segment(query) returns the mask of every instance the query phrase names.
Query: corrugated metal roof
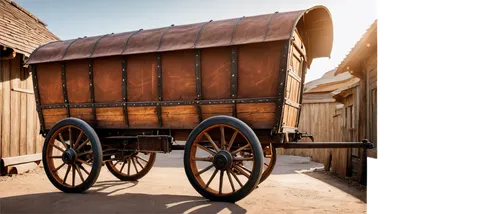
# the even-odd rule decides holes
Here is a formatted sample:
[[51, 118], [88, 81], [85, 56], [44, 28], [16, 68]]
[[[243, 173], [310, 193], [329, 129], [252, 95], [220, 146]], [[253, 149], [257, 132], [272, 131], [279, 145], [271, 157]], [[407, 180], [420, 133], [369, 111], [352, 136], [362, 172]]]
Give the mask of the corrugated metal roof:
[[21, 53], [24, 55], [28, 56], [38, 47], [49, 42], [59, 40], [59, 38], [49, 31], [44, 23], [32, 14], [11, 0], [0, 0], [0, 45], [13, 49], [17, 52]]

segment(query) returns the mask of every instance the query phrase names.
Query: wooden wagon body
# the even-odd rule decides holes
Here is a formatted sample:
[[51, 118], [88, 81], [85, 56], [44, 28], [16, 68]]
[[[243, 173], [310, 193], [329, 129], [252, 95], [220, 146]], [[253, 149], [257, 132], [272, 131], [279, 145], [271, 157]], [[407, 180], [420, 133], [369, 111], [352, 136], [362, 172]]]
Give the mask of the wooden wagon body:
[[[43, 150], [44, 169], [53, 185], [65, 192], [82, 192], [93, 186], [103, 163], [117, 177], [123, 180], [137, 180], [146, 174], [154, 163], [156, 152], [169, 152], [176, 149], [184, 151], [184, 165], [187, 177], [195, 189], [206, 198], [219, 201], [236, 201], [245, 197], [261, 182], [269, 176], [276, 162], [276, 148], [360, 147], [366, 145], [361, 143], [316, 143], [312, 144], [288, 143], [300, 139], [303, 135], [297, 128], [300, 115], [304, 78], [307, 71], [314, 58], [330, 56], [333, 40], [333, 26], [329, 11], [322, 5], [307, 10], [263, 15], [146, 30], [142, 30], [49, 43], [35, 50], [27, 62], [32, 68], [34, 89], [42, 133], [46, 138]], [[220, 179], [214, 188], [214, 177], [219, 173]], [[177, 141], [187, 141], [184, 145], [176, 144]], [[74, 183], [78, 176], [81, 180], [80, 184]], [[224, 188], [224, 175], [228, 179]]]
[[169, 129], [177, 139], [185, 140], [186, 133], [181, 130], [190, 130], [205, 119], [215, 115], [229, 115], [240, 119], [254, 129], [263, 130], [266, 135], [287, 132], [293, 133], [297, 132], [303, 82], [307, 68], [315, 57], [330, 57], [333, 39], [333, 26], [328, 10], [323, 7], [317, 7], [304, 11], [278, 13], [170, 27], [113, 34], [49, 43], [34, 51], [27, 63], [32, 66], [37, 94], [36, 104], [43, 129], [46, 133], [56, 122], [67, 117], [81, 118], [97, 129]]

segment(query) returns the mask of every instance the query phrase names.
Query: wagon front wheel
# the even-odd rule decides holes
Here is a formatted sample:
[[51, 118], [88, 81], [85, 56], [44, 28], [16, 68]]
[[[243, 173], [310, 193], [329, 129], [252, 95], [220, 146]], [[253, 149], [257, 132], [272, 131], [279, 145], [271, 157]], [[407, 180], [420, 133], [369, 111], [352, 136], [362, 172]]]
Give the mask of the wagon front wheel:
[[42, 159], [45, 172], [49, 180], [55, 187], [64, 192], [71, 193], [80, 193], [85, 191], [91, 187], [96, 181], [100, 173], [102, 162], [102, 151], [101, 144], [97, 135], [93, 129], [88, 124], [82, 120], [74, 118], [67, 118], [58, 122], [49, 132], [44, 142]]
[[243, 122], [233, 117], [225, 116], [216, 116], [208, 119], [199, 124], [190, 134], [186, 143], [184, 158], [184, 168], [189, 181], [196, 191], [206, 198], [215, 201], [235, 202], [245, 197], [254, 190], [259, 183], [263, 169], [263, 154], [262, 147], [257, 137], [251, 128]]

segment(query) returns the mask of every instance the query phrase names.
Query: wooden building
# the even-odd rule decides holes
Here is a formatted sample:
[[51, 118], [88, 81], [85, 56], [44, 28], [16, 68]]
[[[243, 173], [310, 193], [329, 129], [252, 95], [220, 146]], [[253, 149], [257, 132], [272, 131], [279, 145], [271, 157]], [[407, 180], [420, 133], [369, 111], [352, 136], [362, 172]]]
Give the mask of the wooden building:
[[19, 164], [41, 160], [41, 153], [43, 142], [43, 138], [39, 133], [39, 123], [33, 91], [32, 77], [28, 69], [24, 66], [24, 62], [35, 49], [41, 45], [59, 39], [46, 28], [46, 24], [14, 2], [10, 0], [0, 0], [0, 102], [0, 173], [5, 174], [7, 166], [13, 166]]
[[[314, 137], [315, 142], [326, 142], [330, 141], [341, 142], [358, 142], [366, 138], [375, 144], [375, 148], [367, 151], [367, 156], [377, 158], [377, 35], [377, 21], [375, 21], [336, 69], [327, 72], [319, 79], [309, 82], [305, 86], [305, 91], [303, 96], [302, 111], [299, 123], [299, 130], [303, 130]], [[324, 163], [326, 169], [342, 178], [349, 178], [366, 185], [366, 163], [361, 149], [351, 148], [353, 149], [296, 149], [284, 151], [280, 151], [280, 154], [311, 156], [313, 161]]]

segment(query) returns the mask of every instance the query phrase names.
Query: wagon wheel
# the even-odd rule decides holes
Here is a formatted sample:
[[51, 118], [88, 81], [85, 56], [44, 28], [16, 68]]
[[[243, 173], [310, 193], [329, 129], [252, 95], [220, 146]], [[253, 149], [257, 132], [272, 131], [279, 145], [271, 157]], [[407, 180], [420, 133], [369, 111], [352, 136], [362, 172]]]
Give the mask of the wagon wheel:
[[[266, 179], [269, 177], [273, 170], [276, 163], [276, 148], [270, 144], [262, 144], [264, 156], [264, 169], [259, 183], [261, 183]], [[252, 152], [251, 151], [250, 148], [248, 148], [243, 150], [239, 153], [243, 156], [245, 156]], [[235, 161], [235, 164], [241, 165], [243, 163], [240, 161]]]
[[102, 151], [101, 144], [97, 135], [93, 129], [85, 121], [75, 118], [67, 118], [60, 121], [50, 130], [45, 139], [42, 158], [44, 169], [49, 180], [55, 187], [64, 192], [73, 193], [80, 193], [85, 191], [91, 187], [96, 181], [100, 173], [102, 162]]
[[123, 181], [135, 181], [143, 177], [150, 171], [154, 164], [156, 157], [156, 153], [152, 152], [130, 152], [129, 154], [125, 154], [123, 157], [118, 160], [106, 162], [106, 166], [111, 173], [116, 177]]
[[[233, 117], [225, 116], [214, 116], [200, 123], [190, 134], [186, 143], [184, 158], [184, 166], [186, 174], [190, 182], [197, 192], [206, 198], [215, 201], [235, 202], [247, 196], [259, 183], [263, 168], [263, 152], [259, 140], [251, 128], [243, 122]], [[250, 150], [242, 156], [240, 152], [248, 148]]]

